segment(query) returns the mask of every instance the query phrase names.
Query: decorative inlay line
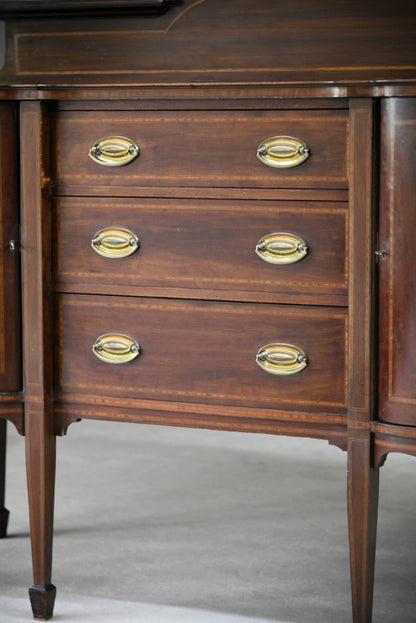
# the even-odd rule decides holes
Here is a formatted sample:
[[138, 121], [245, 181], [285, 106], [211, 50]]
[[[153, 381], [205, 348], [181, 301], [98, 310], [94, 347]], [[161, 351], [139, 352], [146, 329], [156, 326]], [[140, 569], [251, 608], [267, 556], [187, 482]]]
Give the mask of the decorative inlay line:
[[[283, 74], [288, 73], [292, 75], [295, 69], [288, 67], [284, 68], [278, 67], [263, 67], [243, 68], [233, 67], [217, 69], [213, 68], [177, 69], [160, 69], [146, 70], [141, 68], [131, 69], [105, 70], [105, 74], [124, 75], [132, 74], [137, 75], [178, 74], [231, 74], [242, 73], [246, 74], [255, 73], [270, 73]], [[415, 70], [416, 66], [411, 65], [397, 66], [362, 66], [316, 67], [312, 66], [308, 67], [296, 68], [296, 73], [303, 71], [309, 74], [312, 72], [331, 72], [337, 75], [341, 71], [351, 71], [356, 72], [385, 70]], [[86, 75], [103, 74], [103, 69], [78, 70], [46, 70], [42, 69], [42, 75]], [[39, 72], [21, 70], [19, 66], [19, 60], [17, 50], [16, 52], [17, 64], [16, 75], [37, 75]], [[19, 36], [41, 36], [41, 32]], [[109, 33], [104, 32], [96, 33], [95, 31], [94, 35], [104, 36]], [[65, 33], [65, 35], [75, 35], [80, 33]], [[58, 35], [62, 40], [62, 32]]]
[[[173, 282], [177, 285], [183, 282], [188, 284], [194, 282], [200, 283], [229, 284], [254, 284], [272, 286], [274, 285], [283, 286], [287, 285], [288, 280], [282, 280], [246, 279], [231, 278], [211, 277], [213, 278], [198, 276], [190, 277], [184, 276], [178, 277], [174, 275], [173, 277], [163, 276], [159, 276], [157, 279], [148, 277], [140, 280], [137, 285], [142, 285], [149, 280], [153, 286], [160, 282], [168, 283]], [[310, 280], [298, 281], [290, 279], [290, 286], [307, 286], [311, 288], [324, 287], [344, 290], [346, 287], [341, 284], [321, 281], [315, 282]], [[59, 275], [64, 276], [87, 277], [95, 273], [80, 271], [65, 271], [59, 270]], [[126, 274], [111, 273], [111, 279], [122, 279]]]
[[[176, 114], [157, 114], [141, 113], [139, 117], [132, 121], [127, 116], [105, 117], [100, 117], [100, 128], [109, 123], [113, 127], [120, 123], [122, 127], [127, 123], [129, 124], [129, 132], [139, 134], [142, 126], [149, 122], [153, 124], [177, 124], [182, 122], [189, 123], [202, 123], [209, 128], [211, 124], [226, 123], [239, 123], [250, 124], [252, 120], [252, 114], [238, 115], [231, 113], [224, 115], [210, 110], [208, 115], [206, 111], [198, 114], [189, 114], [180, 116]], [[323, 172], [312, 175], [301, 174], [297, 175], [290, 175], [290, 181], [312, 181], [320, 180], [348, 184], [348, 123], [345, 115], [327, 115], [324, 110], [315, 115], [288, 114], [279, 117], [275, 111], [269, 111], [268, 121], [284, 124], [314, 124], [317, 129], [325, 122], [340, 124], [343, 135], [345, 132], [346, 151], [345, 156], [340, 158], [340, 168], [344, 169], [341, 175], [327, 175]], [[265, 167], [262, 171], [254, 169], [252, 175], [239, 175], [234, 172], [223, 174], [216, 170], [215, 176], [216, 180], [226, 181], [228, 186], [230, 178], [243, 181], [254, 180], [261, 186], [267, 181], [276, 183], [276, 172], [268, 171]], [[181, 172], [174, 175], [162, 175], [159, 170], [153, 174], [146, 172], [140, 175], [133, 175], [130, 171], [127, 178], [132, 181], [141, 180], [155, 180], [160, 184], [161, 178], [166, 182], [181, 180], [195, 180], [195, 174]], [[109, 173], [101, 171], [93, 174], [84, 171], [80, 173], [71, 173], [67, 178], [75, 181], [80, 180], [93, 180]], [[71, 118], [67, 121], [64, 115], [57, 120], [57, 144], [58, 164], [60, 160], [60, 144], [62, 133], [62, 126], [71, 122]], [[212, 188], [212, 170], [205, 173], [198, 171], [199, 186], [202, 186], [202, 180]], [[92, 114], [75, 118], [74, 124], [91, 124]], [[61, 175], [61, 169], [57, 168], [57, 176]], [[140, 139], [136, 138], [137, 142], [140, 143]], [[262, 130], [261, 124], [258, 131]]]
[[[211, 417], [222, 416], [234, 418], [251, 418], [271, 420], [278, 420], [285, 423], [300, 422], [307, 424], [315, 424], [323, 426], [334, 424], [346, 428], [346, 419], [345, 415], [326, 414], [323, 416], [318, 413], [307, 413], [300, 411], [264, 408], [248, 407], [242, 407], [229, 405], [168, 401], [158, 401], [153, 399], [137, 398], [127, 399], [120, 397], [110, 397], [106, 398], [92, 394], [83, 395], [60, 393], [56, 395], [57, 411], [65, 410], [67, 404], [93, 406], [92, 414], [99, 412], [101, 406], [105, 410], [113, 408], [115, 404], [128, 409], [161, 410], [181, 414], [195, 413], [199, 415]], [[337, 435], [345, 435], [346, 431], [333, 432]]]
[[[149, 34], [147, 33], [153, 34], [157, 33], [164, 34], [168, 33], [172, 28], [184, 15], [197, 6], [205, 2], [207, 0], [195, 0], [192, 4], [180, 11], [169, 23], [165, 28], [138, 30], [123, 30], [119, 31], [113, 30], [105, 30], [99, 31], [95, 30], [89, 31], [70, 31], [62, 33], [61, 31], [56, 31], [48, 32], [47, 35], [56, 36], [74, 36], [95, 35], [99, 36], [104, 35], [108, 35], [121, 34], [126, 35]], [[27, 37], [45, 37], [45, 33], [36, 32], [34, 33], [18, 33], [15, 35], [15, 39]]]
[[[388, 368], [388, 401], [400, 404], [416, 404], [416, 398], [404, 397], [394, 394], [393, 382], [394, 372], [394, 338], [395, 334], [394, 329], [394, 311], [395, 293], [394, 264], [391, 260], [389, 263], [389, 277], [388, 275], [390, 297], [388, 311], [389, 317], [388, 321], [389, 327], [389, 335], [393, 337], [388, 341]], [[395, 256], [395, 217], [396, 213], [395, 206], [395, 193], [396, 189], [394, 173], [394, 169], [392, 166], [389, 181], [389, 214], [390, 218], [389, 237], [390, 248], [389, 255], [393, 259]], [[391, 162], [395, 163], [396, 132], [404, 126], [416, 126], [415, 120], [399, 120], [392, 124], [389, 145], [391, 145]], [[400, 283], [396, 286], [400, 289]]]
[[[207, 308], [196, 305], [190, 305], [186, 302], [177, 302], [173, 304], [164, 299], [162, 303], [142, 303], [135, 301], [111, 302], [111, 309], [118, 308], [124, 309], [128, 308], [163, 311], [165, 312], [191, 309], [194, 312], [201, 312], [207, 314]], [[254, 398], [241, 400], [241, 392], [237, 394], [208, 393], [175, 389], [164, 389], [158, 386], [157, 388], [143, 388], [143, 393], [159, 395], [164, 394], [170, 396], [184, 396], [232, 400], [236, 400], [242, 403], [247, 402], [252, 402]], [[340, 310], [333, 310], [326, 312], [320, 312], [317, 317], [315, 310], [303, 310], [295, 309], [291, 310], [285, 308], [283, 315], [297, 317], [301, 316], [334, 319], [338, 318], [344, 322], [344, 350], [347, 360], [348, 325], [346, 313]], [[72, 303], [60, 300], [58, 307], [59, 341], [59, 369], [63, 370], [63, 319], [64, 307], [91, 307], [91, 302], [87, 300], [78, 300]], [[347, 362], [343, 365], [344, 387], [344, 402], [317, 401], [313, 404], [331, 407], [345, 408], [347, 400]], [[88, 383], [65, 383], [60, 374], [59, 382], [61, 389], [70, 388], [88, 389], [92, 384]], [[263, 312], [268, 315], [270, 310], [260, 310], [254, 303], [252, 308], [244, 307], [244, 315], [254, 315], [258, 317]], [[279, 394], [280, 403], [287, 404], [311, 405], [311, 400], [285, 399]], [[93, 383], [95, 388], [108, 392], [109, 388], [108, 383], [104, 384]], [[242, 315], [240, 310], [228, 306], [227, 314]], [[211, 311], [219, 309], [223, 311], [224, 305], [212, 303], [209, 307]], [[127, 387], [123, 386], [124, 391], [137, 392], [137, 385]], [[271, 397], [266, 403], [271, 402]], [[273, 403], [277, 399], [273, 398]]]
[[[232, 283], [239, 284], [263, 284], [268, 286], [283, 285], [287, 284], [287, 278], [277, 279], [258, 279], [214, 277], [195, 276], [191, 277], [184, 275], [177, 277], [176, 275], [168, 276], [159, 275], [156, 282], [165, 282], [169, 283], [173, 281], [187, 283], [196, 282], [211, 283], [209, 282], [228, 284]], [[343, 219], [346, 235], [345, 245], [347, 249], [348, 239], [347, 212], [342, 208], [318, 208], [314, 207], [306, 208], [291, 208], [282, 205], [279, 209], [293, 216], [300, 214], [318, 214], [323, 215], [332, 214]], [[321, 280], [315, 281], [310, 279], [304, 280], [290, 280], [291, 286], [308, 286], [308, 288], [323, 287], [342, 289], [346, 287], [348, 275], [348, 253], [345, 253], [343, 280], [330, 282]], [[195, 211], [196, 207], [192, 205], [171, 206], [167, 204], [138, 206], [136, 210], [171, 210], [173, 215], [184, 211]], [[63, 277], [73, 276], [77, 278], [90, 276], [94, 274], [90, 271], [68, 270], [61, 270], [61, 257], [58, 253], [56, 264], [56, 273]], [[65, 202], [73, 206], [73, 202], [67, 202], [61, 200], [57, 213], [57, 224], [58, 232], [61, 231], [62, 212], [70, 208], [65, 206]], [[227, 211], [249, 213], [258, 208], [251, 206], [237, 206], [233, 208], [227, 207]], [[262, 213], [279, 216], [275, 206], [260, 208]], [[210, 205], [206, 211], [219, 212], [224, 211], [224, 205]], [[111, 208], [115, 210], [132, 207], [128, 204], [112, 203]], [[121, 273], [111, 272], [111, 279], [122, 279], [126, 276], [125, 272]], [[94, 207], [98, 204], [84, 201], [82, 207], [86, 210]], [[149, 279], [142, 275], [140, 281], [141, 285]], [[79, 203], [75, 207], [81, 207]], [[151, 282], [154, 283], [154, 277]]]

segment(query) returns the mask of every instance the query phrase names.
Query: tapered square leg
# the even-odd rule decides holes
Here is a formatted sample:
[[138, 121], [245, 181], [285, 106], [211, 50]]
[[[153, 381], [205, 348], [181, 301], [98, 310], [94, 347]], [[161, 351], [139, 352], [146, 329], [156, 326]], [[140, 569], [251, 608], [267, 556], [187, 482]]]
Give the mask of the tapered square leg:
[[31, 533], [33, 575], [34, 585], [29, 591], [34, 619], [47, 620], [52, 617], [56, 591], [55, 587], [51, 582], [52, 560], [53, 524], [55, 469], [55, 437], [47, 423], [48, 419], [40, 405], [32, 405], [30, 415], [26, 422], [26, 453], [29, 506]]
[[351, 574], [353, 618], [353, 623], [372, 623], [373, 592], [376, 544], [379, 487], [379, 470], [371, 466], [371, 459], [369, 435], [364, 433], [350, 440], [349, 455], [348, 484], [348, 508]]
[[47, 174], [48, 123], [45, 108], [41, 102], [27, 101], [22, 103], [20, 110], [20, 122], [21, 142], [29, 147], [21, 151], [21, 175], [25, 182], [21, 198], [22, 325], [23, 329], [23, 377], [25, 392], [25, 416], [26, 460], [33, 571], [33, 586], [29, 591], [34, 617], [40, 620], [47, 620], [52, 616], [56, 590], [51, 581], [56, 447], [54, 425], [53, 394], [53, 372], [54, 368], [52, 328], [53, 324], [52, 299], [46, 285], [49, 279], [49, 266], [44, 260], [51, 247], [50, 207], [45, 194], [44, 180]]

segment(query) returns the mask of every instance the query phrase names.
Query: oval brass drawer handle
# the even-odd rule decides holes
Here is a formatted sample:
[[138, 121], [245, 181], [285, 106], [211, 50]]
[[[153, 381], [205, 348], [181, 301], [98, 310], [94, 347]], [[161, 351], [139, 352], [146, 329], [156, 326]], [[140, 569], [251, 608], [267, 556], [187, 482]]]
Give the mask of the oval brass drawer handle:
[[134, 360], [141, 352], [140, 346], [137, 341], [130, 337], [122, 334], [108, 333], [109, 334], [104, 334], [97, 338], [92, 348], [93, 353], [102, 361], [113, 364], [123, 364]]
[[289, 168], [298, 166], [306, 160], [310, 154], [308, 147], [302, 140], [294, 137], [286, 136], [275, 136], [264, 140], [259, 146], [257, 150], [257, 156], [262, 162], [268, 166], [280, 168]]
[[290, 344], [282, 343], [271, 343], [260, 348], [256, 356], [256, 362], [262, 369], [271, 374], [278, 375], [290, 375], [298, 373], [308, 365], [307, 357], [304, 351], [299, 347]]
[[274, 264], [290, 264], [298, 262], [307, 255], [309, 250], [305, 241], [300, 237], [292, 233], [280, 232], [264, 235], [258, 242], [254, 250], [260, 258], [265, 261]]
[[134, 160], [139, 154], [139, 147], [131, 139], [120, 136], [108, 136], [100, 139], [90, 148], [89, 155], [96, 163], [105, 166], [122, 166], [127, 164]]
[[97, 231], [91, 241], [92, 248], [99, 254], [105, 257], [116, 258], [121, 258], [129, 256], [138, 250], [140, 242], [137, 236], [131, 231], [129, 229], [112, 227], [113, 228], [105, 228]]

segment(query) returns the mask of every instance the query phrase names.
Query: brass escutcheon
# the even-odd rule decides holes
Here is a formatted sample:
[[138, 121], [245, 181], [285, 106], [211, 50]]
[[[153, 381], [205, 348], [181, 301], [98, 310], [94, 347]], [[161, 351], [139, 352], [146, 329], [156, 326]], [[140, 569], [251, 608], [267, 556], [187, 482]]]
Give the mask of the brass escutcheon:
[[89, 155], [94, 162], [103, 166], [112, 166], [114, 167], [126, 165], [133, 161], [139, 154], [139, 147], [131, 139], [120, 136], [107, 136], [99, 139], [89, 150]]
[[264, 140], [259, 146], [257, 150], [257, 156], [262, 162], [268, 166], [279, 168], [288, 168], [295, 167], [303, 163], [309, 157], [310, 153], [306, 144], [300, 139], [288, 136], [275, 136]]
[[258, 242], [254, 250], [260, 258], [268, 263], [277, 264], [290, 264], [298, 262], [308, 254], [308, 247], [306, 243], [301, 237], [291, 233], [281, 232], [277, 232], [263, 236]]
[[91, 241], [92, 248], [99, 254], [105, 257], [115, 258], [116, 259], [130, 256], [137, 251], [140, 245], [139, 239], [133, 232], [126, 228], [116, 227], [109, 227], [97, 231]]
[[271, 343], [260, 348], [256, 356], [256, 363], [265, 371], [271, 374], [284, 376], [298, 373], [304, 369], [308, 364], [306, 353], [299, 347], [291, 344], [283, 343]]
[[113, 333], [107, 333], [98, 337], [93, 345], [92, 350], [93, 352], [101, 361], [112, 364], [120, 364], [127, 363], [134, 360], [140, 354], [141, 350], [139, 343], [131, 337], [126, 335]]

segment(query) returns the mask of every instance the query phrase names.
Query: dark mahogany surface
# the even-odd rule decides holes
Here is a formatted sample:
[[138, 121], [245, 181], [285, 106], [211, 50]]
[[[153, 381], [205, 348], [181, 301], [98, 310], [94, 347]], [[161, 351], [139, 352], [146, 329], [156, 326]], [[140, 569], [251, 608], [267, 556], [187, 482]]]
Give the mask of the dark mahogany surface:
[[383, 103], [382, 150], [382, 165], [380, 250], [383, 254], [379, 258], [381, 303], [380, 312], [380, 346], [381, 360], [380, 383], [380, 418], [386, 422], [416, 426], [416, 368], [415, 363], [416, 341], [416, 248], [414, 243], [416, 236], [416, 213], [415, 209], [416, 177], [414, 162], [416, 155], [416, 99], [392, 99]]
[[18, 169], [17, 156], [18, 150], [17, 107], [12, 103], [0, 102], [0, 238], [1, 242], [0, 261], [0, 392], [15, 392], [21, 389], [21, 332], [20, 293], [19, 220]]
[[[348, 235], [347, 203], [343, 202], [311, 201], [198, 200], [184, 199], [142, 199], [87, 197], [63, 197], [53, 201], [54, 238], [58, 241], [55, 247], [54, 274], [57, 289], [98, 293], [123, 288], [125, 294], [145, 294], [156, 289], [164, 296], [176, 296], [180, 287], [184, 298], [214, 297], [240, 300], [286, 302], [288, 295], [301, 293], [316, 303], [346, 304], [348, 269], [346, 258]], [[310, 251], [302, 260], [293, 264], [275, 265], [262, 260], [255, 252], [255, 246], [261, 237], [274, 232], [291, 232], [305, 239]], [[91, 247], [91, 240], [99, 230], [116, 225], [123, 226], [136, 234], [140, 241], [140, 247], [134, 254], [124, 258], [102, 257]]]
[[[184, 0], [160, 15], [132, 16], [123, 2], [106, 2], [92, 15], [83, 1], [84, 17], [5, 19], [5, 62], [0, 74], [4, 141], [12, 142], [2, 181], [16, 216], [18, 198], [7, 180], [16, 176], [18, 139], [10, 111], [20, 103], [20, 139], [24, 393], [28, 481], [34, 577], [31, 599], [35, 616], [45, 619], [52, 615], [55, 589], [51, 582], [55, 456], [55, 437], [80, 417], [324, 438], [348, 451], [348, 510], [354, 623], [371, 623], [380, 465], [391, 450], [416, 454], [414, 241], [416, 234], [414, 207], [415, 185], [416, 7], [409, 1]], [[293, 229], [310, 244], [311, 256], [279, 273], [255, 256], [254, 246], [266, 230]], [[307, 353], [309, 366], [293, 378], [271, 377], [257, 366], [254, 355], [263, 344], [282, 341], [300, 345]], [[260, 141], [277, 134], [292, 135], [306, 141], [312, 155], [300, 167], [283, 170], [267, 168], [255, 155]], [[100, 227], [125, 226], [134, 229], [141, 241], [139, 252], [118, 264], [98, 256], [90, 247], [91, 238]], [[91, 349], [98, 335], [108, 332], [132, 333], [143, 349], [138, 359], [124, 366], [112, 366], [97, 360]], [[140, 146], [140, 156], [125, 168], [100, 167], [88, 157], [88, 149], [102, 136], [126, 135]]]
[[[257, 408], [266, 410], [262, 416], [271, 418], [282, 409], [324, 414], [345, 414], [346, 400], [345, 342], [346, 338], [346, 311], [341, 309], [215, 302], [72, 295], [58, 297], [56, 345], [60, 345], [55, 357], [58, 365], [57, 391], [79, 395], [102, 395], [107, 398], [130, 400], [133, 408], [137, 399], [175, 401]], [[279, 377], [261, 370], [255, 361], [257, 350], [274, 341], [298, 345], [307, 353], [309, 364], [302, 372], [286, 377]], [[142, 353], [133, 361], [124, 365], [114, 365], [100, 361], [91, 351], [97, 337], [110, 332], [132, 336], [141, 345]]]
[[66, 20], [10, 20], [7, 25], [8, 36], [7, 61], [0, 77], [0, 84], [45, 85], [125, 85], [246, 84], [269, 84], [277, 86], [321, 86], [340, 96], [333, 86], [366, 87], [368, 91], [396, 84], [404, 86], [416, 77], [416, 12], [414, 3], [407, 0], [368, 2], [345, 0], [325, 0], [318, 2], [263, 0], [259, 2], [243, 2], [236, 0], [184, 0], [159, 17], [124, 17], [121, 8], [117, 20], [96, 17]]

